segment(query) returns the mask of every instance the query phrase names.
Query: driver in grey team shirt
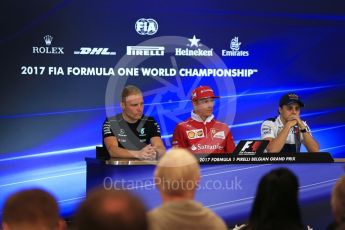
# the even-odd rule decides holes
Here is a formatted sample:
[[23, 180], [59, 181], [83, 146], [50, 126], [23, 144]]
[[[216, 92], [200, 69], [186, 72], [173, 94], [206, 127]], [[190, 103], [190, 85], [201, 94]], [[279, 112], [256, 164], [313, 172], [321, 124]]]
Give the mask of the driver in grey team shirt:
[[106, 119], [103, 125], [103, 145], [112, 157], [129, 158], [135, 158], [149, 160], [153, 160], [162, 156], [165, 152], [165, 148], [162, 141], [159, 126], [153, 117], [150, 117], [143, 115], [143, 111], [144, 103], [142, 93], [139, 88], [128, 84], [122, 91], [121, 103], [122, 113]]
[[304, 103], [301, 101], [299, 96], [295, 93], [289, 93], [282, 96], [279, 103], [279, 116], [275, 118], [271, 118], [266, 120], [262, 123], [261, 130], [261, 138], [270, 141], [266, 149], [267, 152], [300, 152], [301, 143], [303, 144], [309, 152], [319, 152], [319, 144], [313, 137], [310, 129], [306, 122], [300, 119], [300, 113], [301, 107], [304, 107]]

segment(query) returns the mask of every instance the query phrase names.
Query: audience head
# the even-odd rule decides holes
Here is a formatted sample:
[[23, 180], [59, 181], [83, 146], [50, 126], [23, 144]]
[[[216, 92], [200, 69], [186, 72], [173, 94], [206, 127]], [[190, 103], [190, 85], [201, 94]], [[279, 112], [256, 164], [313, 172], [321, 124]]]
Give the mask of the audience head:
[[6, 230], [29, 230], [33, 229], [38, 230], [48, 230], [63, 229], [66, 227], [64, 221], [61, 220], [59, 214], [59, 208], [57, 203], [53, 196], [47, 192], [43, 190], [39, 189], [32, 189], [20, 191], [10, 196], [6, 201], [3, 210], [3, 229]]
[[262, 177], [258, 186], [249, 221], [250, 229], [299, 229], [303, 227], [300, 212], [298, 200], [298, 189], [299, 185], [297, 177], [289, 170], [284, 168], [279, 168], [271, 171]]
[[166, 196], [177, 196], [193, 198], [200, 178], [200, 170], [199, 165], [194, 155], [191, 154], [188, 150], [179, 148], [174, 148], [162, 157], [158, 163], [154, 175], [156, 184], [161, 193]]
[[89, 193], [84, 201], [79, 208], [76, 215], [76, 230], [106, 230], [119, 229], [126, 230], [147, 229], [148, 225], [146, 217], [146, 211], [144, 206], [140, 200], [127, 191], [117, 190], [110, 190], [98, 189]]
[[333, 213], [335, 220], [335, 221], [339, 226], [339, 224], [343, 224], [345, 228], [345, 175], [344, 175], [337, 181], [333, 189], [332, 193], [331, 204]]

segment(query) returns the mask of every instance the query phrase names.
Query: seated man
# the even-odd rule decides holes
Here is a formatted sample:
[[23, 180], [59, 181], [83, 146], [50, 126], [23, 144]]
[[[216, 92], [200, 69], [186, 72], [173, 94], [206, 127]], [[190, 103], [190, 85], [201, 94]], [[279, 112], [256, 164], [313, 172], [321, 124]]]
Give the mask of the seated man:
[[173, 135], [173, 147], [188, 148], [193, 153], [230, 153], [234, 151], [235, 145], [232, 135], [228, 126], [224, 123], [218, 121], [214, 119], [213, 111], [214, 105], [214, 98], [220, 98], [215, 96], [213, 90], [207, 86], [200, 86], [193, 91], [192, 94], [193, 111], [191, 113], [191, 118], [178, 124], [175, 129]]
[[117, 190], [96, 189], [88, 194], [87, 198], [82, 203], [77, 211], [75, 224], [76, 226], [75, 230], [110, 230], [114, 229], [135, 230], [146, 230], [148, 226], [145, 207], [139, 199], [127, 191]]
[[118, 114], [117, 115], [106, 119], [103, 125], [103, 146], [105, 146], [112, 157], [131, 158], [136, 158], [140, 159], [153, 160], [165, 153], [165, 148], [161, 139], [159, 126], [153, 117], [148, 117], [143, 115], [143, 111], [144, 103], [142, 93], [136, 86], [128, 85], [122, 91], [121, 103], [122, 113]]
[[3, 223], [2, 225], [4, 230], [14, 230], [18, 229], [25, 230], [56, 230], [67, 229], [64, 221], [60, 218], [59, 213], [59, 208], [57, 203], [54, 197], [53, 197], [47, 192], [40, 189], [32, 189], [30, 190], [26, 190], [20, 191], [10, 196], [6, 201], [3, 210]]
[[175, 148], [162, 157], [157, 166], [154, 175], [155, 182], [160, 192], [163, 203], [161, 206], [153, 210], [148, 213], [149, 229], [154, 230], [158, 230], [162, 229], [166, 230], [185, 229], [214, 230], [227, 228], [223, 220], [210, 210], [194, 200], [196, 191], [200, 178], [200, 170], [199, 165], [195, 157], [188, 151], [184, 149]]
[[308, 151], [309, 152], [319, 152], [319, 145], [315, 139], [311, 136], [311, 131], [306, 122], [300, 119], [300, 108], [304, 107], [304, 103], [300, 99], [298, 95], [294, 93], [289, 93], [282, 96], [280, 100], [279, 107], [279, 116], [275, 118], [268, 119], [264, 121], [261, 127], [261, 138], [270, 141], [266, 149], [267, 152], [300, 152], [301, 144], [304, 144]]

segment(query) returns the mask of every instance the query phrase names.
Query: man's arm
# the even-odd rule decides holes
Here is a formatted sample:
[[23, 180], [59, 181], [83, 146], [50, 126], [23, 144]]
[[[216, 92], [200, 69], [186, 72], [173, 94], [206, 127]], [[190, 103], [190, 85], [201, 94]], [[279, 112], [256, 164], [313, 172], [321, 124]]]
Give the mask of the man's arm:
[[310, 132], [307, 132], [303, 133], [303, 143], [307, 149], [309, 153], [310, 152], [318, 152], [319, 150], [319, 145], [317, 141], [311, 136]]
[[103, 124], [103, 129], [102, 127], [103, 132], [102, 135], [104, 144], [107, 149], [107, 150], [111, 157], [131, 158], [137, 158], [138, 153], [139, 155], [138, 151], [131, 151], [131, 152], [123, 148], [119, 147], [117, 138], [115, 136], [111, 127], [111, 124], [109, 120], [107, 119], [106, 119]]
[[154, 151], [157, 156], [155, 159], [158, 157], [159, 158], [163, 156], [165, 154], [166, 150], [162, 140], [161, 137], [160, 127], [156, 120], [152, 117], [149, 119], [153, 121], [152, 123], [148, 123], [149, 126], [148, 127], [150, 139], [150, 145], [154, 150]]
[[119, 147], [118, 144], [117, 138], [114, 136], [104, 137], [104, 143], [111, 157], [128, 158], [149, 159], [155, 159], [155, 157], [156, 153], [154, 148], [150, 145], [145, 146], [143, 149], [139, 150], [128, 150], [124, 148]]
[[104, 137], [104, 143], [111, 157], [130, 158], [137, 158], [139, 151], [130, 151], [126, 149], [119, 147], [118, 144], [117, 138], [114, 136]]
[[266, 148], [267, 152], [271, 153], [271, 152], [275, 153], [279, 153], [281, 151], [285, 144], [287, 138], [290, 131], [290, 127], [286, 126], [284, 126], [284, 127], [281, 132], [280, 132], [276, 138], [264, 138], [264, 140], [268, 140], [270, 141], [267, 147]]
[[228, 133], [228, 134], [225, 141], [226, 141], [226, 147], [225, 149], [226, 153], [233, 153], [235, 149], [235, 143], [233, 139], [232, 133], [231, 132], [229, 128]]
[[301, 132], [303, 136], [303, 143], [309, 152], [318, 152], [319, 150], [319, 145], [317, 141], [313, 138], [310, 132], [310, 130], [308, 126], [302, 121], [298, 118], [297, 120], [298, 124], [300, 130], [305, 130], [305, 132]]
[[153, 137], [152, 137], [150, 141], [151, 143], [151, 144], [158, 154], [158, 156], [159, 158], [163, 156], [165, 154], [166, 150], [162, 140], [160, 136], [155, 136]]
[[[264, 123], [261, 128], [261, 132], [264, 137], [263, 139], [265, 140], [269, 140], [270, 141], [266, 149], [267, 152], [278, 153], [281, 151], [285, 144], [291, 128], [292, 127], [295, 125], [296, 125], [297, 121], [295, 120], [291, 121], [288, 121], [284, 126], [281, 132], [274, 138], [273, 136], [273, 132], [272, 127], [270, 127]], [[265, 132], [269, 133], [268, 134], [267, 137], [265, 137]]]
[[182, 126], [181, 125], [177, 125], [175, 128], [172, 139], [172, 143], [173, 147], [186, 148], [188, 148], [189, 147], [185, 140], [184, 136], [183, 135], [184, 130], [182, 130]]

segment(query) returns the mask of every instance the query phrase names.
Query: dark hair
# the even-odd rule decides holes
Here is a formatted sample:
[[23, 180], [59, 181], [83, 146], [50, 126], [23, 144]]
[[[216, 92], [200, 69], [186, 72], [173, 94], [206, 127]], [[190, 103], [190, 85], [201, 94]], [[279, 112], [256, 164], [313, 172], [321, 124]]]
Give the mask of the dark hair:
[[126, 230], [147, 229], [148, 225], [146, 217], [146, 211], [144, 206], [138, 198], [126, 191], [118, 190], [112, 190], [98, 189], [89, 193], [87, 197], [78, 210], [76, 216], [76, 229], [81, 230], [102, 230], [121, 229]]
[[249, 229], [257, 230], [258, 229], [262, 230], [285, 229], [304, 229], [302, 222], [298, 200], [298, 189], [299, 185], [297, 177], [289, 170], [285, 168], [278, 168], [280, 169], [275, 169], [263, 176], [259, 183], [249, 220]]
[[23, 190], [16, 193], [12, 195], [6, 200], [3, 211], [3, 222], [10, 226], [23, 225], [27, 225], [44, 226], [48, 229], [53, 229], [57, 228], [60, 220], [59, 211], [58, 205], [54, 197], [47, 192], [43, 190], [39, 189], [32, 189], [30, 190]]

